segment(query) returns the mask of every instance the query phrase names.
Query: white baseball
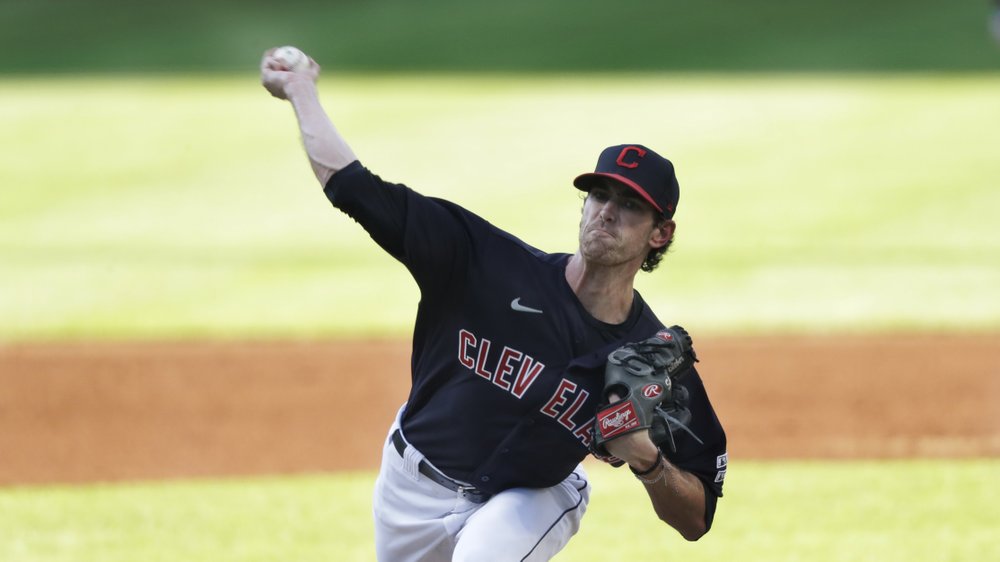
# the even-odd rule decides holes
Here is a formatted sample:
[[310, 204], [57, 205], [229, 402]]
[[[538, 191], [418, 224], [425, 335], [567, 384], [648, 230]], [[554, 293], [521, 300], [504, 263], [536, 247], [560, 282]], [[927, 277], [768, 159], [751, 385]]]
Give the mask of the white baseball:
[[301, 71], [306, 70], [309, 66], [309, 58], [300, 50], [293, 46], [283, 46], [276, 49], [272, 56], [288, 70], [293, 71]]

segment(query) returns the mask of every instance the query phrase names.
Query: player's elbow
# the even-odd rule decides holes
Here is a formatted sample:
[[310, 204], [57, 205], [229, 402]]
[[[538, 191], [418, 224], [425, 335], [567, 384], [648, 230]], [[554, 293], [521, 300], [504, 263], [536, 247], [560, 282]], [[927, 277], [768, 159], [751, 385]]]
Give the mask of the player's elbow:
[[707, 529], [703, 526], [696, 529], [691, 529], [681, 532], [682, 537], [686, 540], [690, 542], [694, 542], [698, 540], [702, 537], [707, 533]]
[[[694, 542], [698, 540], [706, 534], [708, 530], [707, 526], [704, 521], [692, 518], [691, 520], [682, 522], [674, 522], [673, 527], [684, 539], [690, 542]], [[671, 522], [665, 521], [669, 524]]]

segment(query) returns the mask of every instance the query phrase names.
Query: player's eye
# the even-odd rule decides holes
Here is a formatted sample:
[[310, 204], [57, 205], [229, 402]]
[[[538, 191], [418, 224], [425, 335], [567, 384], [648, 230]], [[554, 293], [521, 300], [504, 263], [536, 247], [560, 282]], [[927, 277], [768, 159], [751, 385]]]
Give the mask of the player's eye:
[[608, 201], [610, 197], [609, 192], [603, 188], [594, 188], [590, 190], [589, 196], [595, 200], [595, 201], [604, 202]]

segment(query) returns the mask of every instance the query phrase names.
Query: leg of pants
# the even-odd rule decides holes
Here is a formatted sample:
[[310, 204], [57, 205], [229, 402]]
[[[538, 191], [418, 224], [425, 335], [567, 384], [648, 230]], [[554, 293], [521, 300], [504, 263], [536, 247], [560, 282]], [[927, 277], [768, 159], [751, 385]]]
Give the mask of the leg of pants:
[[578, 529], [589, 498], [590, 487], [581, 466], [557, 486], [543, 489], [510, 489], [481, 504], [475, 504], [423, 476], [416, 468], [423, 457], [414, 447], [407, 447], [402, 458], [387, 437], [380, 472], [375, 486], [374, 503], [376, 554], [380, 562], [407, 562], [454, 561], [471, 562], [513, 560], [547, 560], [565, 546]]
[[518, 488], [505, 491], [493, 497], [468, 518], [459, 534], [453, 557], [454, 561], [468, 562], [509, 560], [514, 561], [547, 561], [564, 547], [578, 530], [589, 499], [590, 488], [583, 468], [579, 467], [561, 483], [549, 488], [539, 489]]

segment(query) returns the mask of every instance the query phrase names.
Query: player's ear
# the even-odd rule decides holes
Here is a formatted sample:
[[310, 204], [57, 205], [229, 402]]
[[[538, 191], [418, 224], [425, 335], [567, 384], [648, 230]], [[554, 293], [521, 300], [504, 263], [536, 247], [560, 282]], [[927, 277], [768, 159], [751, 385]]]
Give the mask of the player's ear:
[[650, 235], [649, 243], [652, 248], [660, 248], [666, 245], [673, 237], [676, 225], [671, 219], [664, 219], [655, 225]]

